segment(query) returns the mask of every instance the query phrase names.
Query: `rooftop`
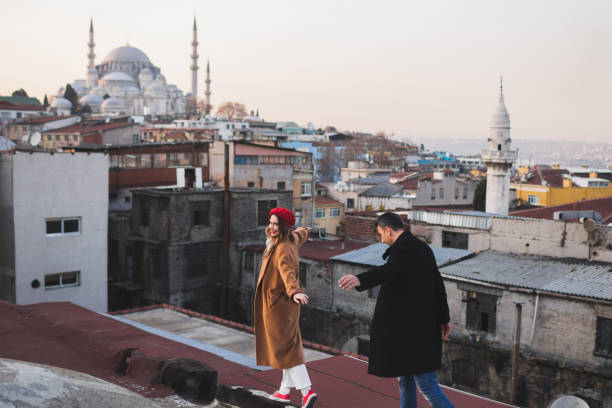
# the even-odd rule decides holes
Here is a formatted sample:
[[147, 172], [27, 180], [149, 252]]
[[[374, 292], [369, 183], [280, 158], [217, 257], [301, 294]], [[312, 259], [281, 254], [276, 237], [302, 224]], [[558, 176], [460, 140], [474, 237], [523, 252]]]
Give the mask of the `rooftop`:
[[344, 205], [340, 202], [328, 196], [316, 196], [315, 199], [315, 206], [323, 206], [332, 205], [340, 206]]
[[113, 129], [116, 129], [124, 127], [129, 127], [135, 125], [132, 123], [109, 123], [92, 125], [76, 124], [55, 129], [49, 130], [41, 132], [45, 134], [51, 133], [56, 134], [65, 134], [101, 132]]
[[[189, 319], [179, 314], [161, 312], [162, 320], [155, 323], [154, 314], [135, 312], [113, 316], [99, 314], [67, 302], [45, 303], [20, 306], [0, 301], [0, 325], [3, 329], [0, 335], [0, 357], [54, 366], [85, 373], [133, 391], [150, 399], [173, 395], [174, 391], [166, 385], [149, 383], [158, 365], [134, 365], [124, 376], [117, 371], [121, 351], [136, 347], [147, 356], [164, 359], [172, 357], [193, 358], [204, 363], [218, 371], [218, 383], [247, 387], [271, 393], [275, 390], [281, 378], [280, 370], [272, 369], [261, 371], [227, 359], [232, 354], [225, 350], [221, 356], [213, 351], [221, 348], [193, 339], [187, 339], [185, 343], [166, 336], [169, 331], [156, 328], [148, 324], [159, 324], [170, 330], [173, 326], [172, 319], [178, 317], [178, 326], [184, 329], [183, 334], [188, 334], [192, 325], [196, 327], [203, 316], [193, 313]], [[385, 408], [397, 407], [399, 399], [397, 379], [368, 376], [366, 361], [346, 356], [339, 355], [306, 362], [312, 382], [319, 395], [317, 404], [321, 407]], [[500, 408], [510, 406], [443, 386], [445, 392], [456, 408]], [[213, 325], [211, 330], [222, 330], [217, 337], [209, 332], [208, 337], [220, 341], [225, 329]], [[299, 397], [294, 391], [291, 402], [299, 406]], [[419, 395], [418, 408], [424, 408], [428, 405]], [[128, 318], [147, 322], [147, 324], [138, 323]], [[176, 307], [166, 306], [177, 311]]]
[[235, 155], [270, 156], [299, 156], [310, 155], [310, 153], [304, 152], [300, 152], [290, 149], [277, 148], [245, 143], [235, 143]]
[[19, 121], [13, 122], [12, 126], [13, 125], [31, 125], [40, 124], [57, 121], [69, 118], [74, 116], [41, 116], [43, 117], [39, 117], [27, 118]]
[[359, 194], [360, 196], [371, 197], [392, 197], [397, 194], [398, 194], [404, 189], [403, 185], [399, 184], [389, 183], [388, 181], [376, 185], [370, 188]]
[[457, 277], [495, 284], [535, 290], [552, 293], [606, 300], [612, 300], [612, 279], [610, 279], [612, 269], [609, 263], [591, 262], [573, 259], [565, 259], [533, 255], [504, 253], [488, 250], [475, 256], [442, 268], [441, 273], [448, 278]]
[[612, 197], [607, 197], [598, 199], [584, 200], [555, 206], [551, 206], [515, 211], [511, 212], [511, 215], [521, 217], [533, 218], [550, 219], [552, 220], [555, 212], [562, 211], [578, 211], [593, 210], [598, 212], [602, 217], [602, 224], [608, 224], [612, 223]]

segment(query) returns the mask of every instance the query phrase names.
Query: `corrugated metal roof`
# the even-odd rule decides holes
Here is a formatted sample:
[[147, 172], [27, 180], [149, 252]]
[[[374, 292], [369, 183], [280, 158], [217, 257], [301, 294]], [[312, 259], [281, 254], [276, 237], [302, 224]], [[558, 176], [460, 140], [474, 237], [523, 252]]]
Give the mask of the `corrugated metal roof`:
[[361, 196], [374, 197], [391, 197], [403, 190], [403, 185], [395, 184], [387, 182], [383, 182], [372, 187], [365, 191], [360, 194]]
[[[376, 243], [366, 247], [348, 252], [331, 258], [333, 260], [354, 263], [369, 266], [379, 266], [384, 264], [385, 262], [382, 257], [383, 254], [388, 247], [385, 243]], [[435, 247], [431, 247], [434, 254], [438, 266], [444, 265], [450, 262], [456, 261], [472, 255], [473, 251], [451, 248]]]
[[15, 149], [16, 144], [8, 139], [4, 137], [0, 136], [0, 151], [11, 151]]
[[503, 285], [599, 299], [612, 300], [612, 265], [608, 263], [592, 263], [578, 260], [531, 255], [508, 254], [489, 250], [469, 259], [442, 268], [441, 273], [450, 277], [454, 276], [479, 281]]

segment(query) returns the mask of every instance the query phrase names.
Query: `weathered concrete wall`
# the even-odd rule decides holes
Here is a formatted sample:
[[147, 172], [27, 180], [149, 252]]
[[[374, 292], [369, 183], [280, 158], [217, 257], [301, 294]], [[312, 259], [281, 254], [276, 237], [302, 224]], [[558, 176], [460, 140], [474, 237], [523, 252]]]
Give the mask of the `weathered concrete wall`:
[[15, 303], [15, 231], [13, 207], [13, 171], [12, 167], [13, 159], [13, 154], [10, 152], [0, 152], [0, 243], [0, 283], [0, 299]]
[[535, 220], [518, 220], [499, 218], [493, 218], [491, 229], [491, 249], [503, 252], [518, 253], [528, 253], [540, 255], [588, 259], [587, 234], [582, 224], [559, 221], [533, 219]]
[[274, 165], [270, 164], [256, 165], [246, 165], [234, 164], [234, 178], [232, 186], [241, 187], [248, 187], [249, 182], [253, 183], [253, 188], [278, 189], [278, 182], [284, 182], [286, 190], [292, 191], [292, 169], [290, 165]]
[[332, 270], [332, 264], [324, 262], [319, 262], [302, 258], [300, 261], [301, 264], [306, 265], [306, 282], [302, 282], [305, 291], [309, 297], [309, 304], [315, 307], [330, 310], [333, 306], [333, 290], [335, 285], [333, 281]]
[[[13, 156], [15, 219], [16, 304], [25, 304], [58, 301], [69, 301], [99, 312], [107, 312], [107, 269], [108, 197], [109, 157], [101, 153], [32, 153], [18, 152]], [[46, 236], [46, 218], [80, 217], [80, 232], [75, 234]], [[80, 271], [80, 284], [76, 286], [44, 290], [45, 275], [72, 271]], [[38, 289], [30, 285], [35, 278], [42, 284]]]

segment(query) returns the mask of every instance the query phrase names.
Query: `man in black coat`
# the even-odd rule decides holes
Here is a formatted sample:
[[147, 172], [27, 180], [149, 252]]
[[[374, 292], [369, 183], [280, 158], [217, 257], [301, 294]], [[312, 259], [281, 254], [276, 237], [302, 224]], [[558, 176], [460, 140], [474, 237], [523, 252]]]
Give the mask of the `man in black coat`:
[[416, 385], [434, 408], [452, 406], [438, 385], [434, 370], [441, 368], [442, 339], [446, 340], [451, 332], [449, 312], [444, 285], [432, 251], [428, 245], [405, 230], [401, 216], [388, 212], [381, 215], [375, 223], [380, 240], [390, 246], [383, 255], [387, 263], [358, 275], [345, 275], [339, 279], [339, 286], [347, 291], [356, 288], [359, 292], [381, 284], [370, 328], [370, 349], [368, 373], [380, 377], [399, 377], [400, 408], [416, 408]]

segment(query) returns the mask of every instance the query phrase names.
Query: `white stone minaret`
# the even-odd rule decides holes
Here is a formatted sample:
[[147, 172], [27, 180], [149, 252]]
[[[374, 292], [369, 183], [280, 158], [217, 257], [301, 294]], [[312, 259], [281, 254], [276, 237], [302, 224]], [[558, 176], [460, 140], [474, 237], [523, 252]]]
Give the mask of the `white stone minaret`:
[[89, 52], [87, 56], [88, 58], [88, 68], [86, 77], [87, 79], [87, 84], [88, 88], [94, 88], [97, 84], [98, 76], [94, 61], [95, 57], [94, 46], [95, 48], [94, 35], [93, 25], [93, 21], [94, 20], [90, 19], [89, 42], [88, 41]]
[[199, 67], [198, 66], [198, 59], [197, 48], [198, 44], [197, 37], [197, 32], [196, 19], [194, 16], [193, 31], [193, 37], [191, 45], [192, 45], [192, 53], [191, 57], [192, 61], [192, 64], [190, 68], [192, 72], [191, 89], [192, 94], [192, 98], [197, 99], [197, 75]]
[[511, 143], [510, 132], [510, 121], [508, 112], [505, 105], [503, 93], [503, 76], [500, 80], [500, 92], [497, 109], [493, 116], [490, 131], [490, 135], [488, 139], [489, 149], [481, 152], [482, 159], [487, 168], [486, 212], [498, 214], [507, 215], [509, 210], [509, 180], [510, 182], [509, 170], [517, 157], [517, 151], [510, 150]]
[[207, 61], [206, 76], [206, 82], [205, 80], [206, 86], [206, 90], [205, 94], [206, 98], [206, 106], [205, 113], [207, 116], [210, 112], [211, 108], [210, 99], [211, 93], [210, 86], [211, 82], [210, 75], [209, 61]]

